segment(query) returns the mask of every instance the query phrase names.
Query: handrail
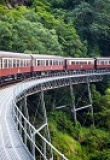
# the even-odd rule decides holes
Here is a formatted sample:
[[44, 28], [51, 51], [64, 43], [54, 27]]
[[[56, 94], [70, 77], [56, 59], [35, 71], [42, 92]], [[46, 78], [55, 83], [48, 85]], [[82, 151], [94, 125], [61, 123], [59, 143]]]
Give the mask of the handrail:
[[[20, 110], [17, 105], [17, 95], [18, 97], [21, 93], [22, 92], [24, 93], [27, 88], [31, 88], [33, 86], [37, 84], [36, 82], [35, 84], [36, 80], [37, 79], [41, 78], [57, 77], [57, 79], [59, 79], [58, 77], [60, 76], [60, 80], [62, 76], [62, 78], [65, 76], [70, 78], [73, 77], [80, 77], [87, 76], [85, 77], [93, 76], [97, 76], [110, 75], [110, 70], [98, 70], [94, 71], [94, 70], [92, 71], [80, 71], [74, 72], [76, 71], [61, 72], [60, 75], [59, 74], [58, 72], [58, 74], [56, 73], [52, 74], [48, 77], [47, 75], [45, 76], [33, 77], [29, 79], [24, 82], [20, 82], [17, 86], [14, 91], [13, 100], [13, 107], [12, 105], [13, 111], [13, 118], [16, 119], [17, 125], [19, 124], [20, 126], [24, 131], [30, 141], [33, 145], [40, 153], [45, 160], [47, 160], [47, 158], [40, 148], [38, 147], [36, 143], [36, 142], [31, 138], [37, 134], [48, 146], [62, 158], [62, 160], [69, 160], [59, 151], [44, 137], [43, 137], [39, 131], [39, 129], [36, 129], [28, 120], [23, 114]], [[24, 122], [30, 129], [32, 133], [28, 133], [26, 129], [22, 124], [20, 121], [20, 118], [22, 118]], [[28, 85], [28, 87], [25, 86], [25, 83], [29, 84]], [[54, 82], [54, 78], [52, 79]], [[31, 83], [32, 82], [34, 83]], [[35, 157], [34, 158], [35, 160]]]

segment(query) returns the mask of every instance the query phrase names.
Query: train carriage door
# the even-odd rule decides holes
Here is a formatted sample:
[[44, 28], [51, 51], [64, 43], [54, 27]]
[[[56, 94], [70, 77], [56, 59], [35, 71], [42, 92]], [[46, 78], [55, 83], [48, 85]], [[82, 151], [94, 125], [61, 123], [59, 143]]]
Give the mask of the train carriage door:
[[65, 71], [67, 70], [67, 66], [68, 60], [64, 59], [64, 66], [63, 64], [64, 68], [64, 72]]
[[94, 62], [94, 68], [97, 69], [98, 61], [95, 57]]

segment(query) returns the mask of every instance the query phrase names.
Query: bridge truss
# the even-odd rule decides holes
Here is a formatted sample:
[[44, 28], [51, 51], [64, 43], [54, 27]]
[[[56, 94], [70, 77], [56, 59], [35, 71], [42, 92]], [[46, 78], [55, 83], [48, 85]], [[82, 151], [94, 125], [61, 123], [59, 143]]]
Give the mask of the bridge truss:
[[[51, 140], [48, 125], [46, 112], [44, 96], [44, 91], [63, 87], [68, 86], [70, 87], [71, 100], [71, 104], [73, 116], [76, 123], [77, 117], [77, 111], [84, 109], [89, 107], [90, 108], [92, 117], [93, 117], [93, 111], [91, 94], [90, 89], [90, 83], [93, 82], [97, 82], [102, 81], [105, 76], [110, 75], [110, 71], [106, 70], [100, 70], [102, 71], [92, 72], [93, 71], [87, 72], [73, 72], [63, 73], [59, 75], [53, 74], [55, 75], [51, 75], [51, 77], [47, 77], [39, 79], [33, 78], [25, 82], [21, 83], [17, 85], [13, 92], [12, 115], [14, 120], [16, 124], [16, 126], [22, 138], [22, 140], [25, 145], [32, 156], [34, 160], [36, 159], [38, 151], [40, 153], [40, 157], [39, 159], [49, 160], [53, 160], [57, 158], [58, 157], [63, 160], [67, 160], [67, 158], [51, 144]], [[36, 94], [36, 93], [40, 94], [41, 100], [42, 123], [40, 124], [42, 125], [37, 128], [36, 128], [30, 123], [30, 119], [28, 109], [28, 103], [27, 99], [29, 95]], [[82, 83], [87, 84], [89, 100], [90, 103], [88, 105], [77, 108], [75, 107], [74, 98], [74, 94], [73, 85], [80, 84], [78, 83]], [[36, 140], [36, 136], [40, 141], [40, 146]], [[94, 125], [94, 121], [93, 119], [93, 123]]]

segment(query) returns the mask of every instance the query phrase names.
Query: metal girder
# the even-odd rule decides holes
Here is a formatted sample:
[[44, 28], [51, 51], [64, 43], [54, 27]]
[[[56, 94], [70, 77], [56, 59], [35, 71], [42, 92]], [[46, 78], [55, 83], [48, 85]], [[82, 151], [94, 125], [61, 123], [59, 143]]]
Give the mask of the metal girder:
[[77, 84], [86, 83], [90, 82], [88, 83], [94, 82], [98, 82], [103, 80], [103, 77], [101, 76], [93, 76], [89, 77], [85, 76], [86, 77], [69, 77], [58, 79], [57, 79], [50, 81], [44, 82], [43, 84], [39, 84], [30, 88], [25, 90], [25, 92], [21, 93], [18, 97], [17, 95], [17, 99], [18, 101], [24, 97], [24, 94], [27, 96], [40, 92], [42, 91], [40, 90], [49, 90], [57, 88], [60, 88], [65, 86], [69, 86], [70, 84], [70, 78], [71, 80], [71, 84]]
[[[21, 127], [20, 130], [21, 132], [21, 128], [25, 135], [25, 144], [27, 144], [27, 138], [32, 144], [32, 153], [34, 160], [35, 158], [35, 148], [38, 150], [41, 155], [43, 159], [47, 160], [46, 153], [46, 146], [49, 145], [49, 148], [55, 151], [63, 160], [67, 160], [67, 158], [56, 149], [40, 132], [42, 129], [46, 129], [46, 132], [48, 132], [47, 118], [46, 115], [44, 97], [44, 92], [45, 90], [49, 90], [66, 86], [70, 86], [70, 90], [72, 99], [71, 99], [75, 122], [76, 120], [76, 111], [83, 109], [84, 107], [76, 108], [75, 107], [73, 90], [72, 85], [75, 84], [87, 83], [88, 85], [88, 90], [89, 94], [90, 104], [86, 106], [85, 107], [85, 108], [89, 107], [91, 107], [91, 112], [93, 117], [93, 112], [91, 95], [90, 90], [90, 83], [93, 82], [97, 82], [102, 81], [104, 76], [110, 75], [110, 71], [98, 71], [96, 72], [79, 72], [75, 73], [73, 72], [69, 72], [64, 75], [64, 73], [61, 75], [57, 75], [57, 77], [53, 77], [47, 78], [44, 80], [42, 79], [41, 81], [33, 79], [35, 80], [32, 81], [32, 78], [29, 82], [23, 83], [22, 83], [16, 88], [14, 97], [13, 98], [14, 100], [13, 107], [15, 107], [15, 111], [13, 113], [14, 119], [16, 119], [16, 124]], [[16, 103], [20, 101], [26, 96], [31, 95], [35, 93], [40, 93], [41, 91], [42, 110], [43, 108], [45, 123], [45, 127], [44, 124], [37, 130], [29, 121], [28, 115], [26, 111], [24, 115], [22, 112], [22, 109], [18, 108], [17, 104]], [[42, 140], [43, 144], [43, 152], [40, 150], [38, 146], [36, 146], [35, 137], [36, 133]], [[23, 101], [26, 103], [24, 103], [25, 107], [27, 105], [27, 101]], [[29, 127], [31, 132], [28, 131], [27, 126]], [[22, 124], [21, 120], [22, 122], [23, 120], [24, 124]], [[53, 159], [53, 157], [50, 158]], [[93, 122], [94, 124], [94, 119]]]

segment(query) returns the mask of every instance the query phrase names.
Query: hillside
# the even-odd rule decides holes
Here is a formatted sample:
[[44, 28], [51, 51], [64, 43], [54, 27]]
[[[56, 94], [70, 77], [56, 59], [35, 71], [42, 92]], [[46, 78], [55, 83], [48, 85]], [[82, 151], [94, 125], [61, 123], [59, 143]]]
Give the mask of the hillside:
[[[78, 57], [89, 57], [106, 56], [110, 56], [110, 0], [53, 0], [1, 0], [0, 3], [0, 50], [19, 52], [31, 53], [36, 54], [50, 54], [67, 56]], [[110, 136], [109, 132], [110, 126], [110, 83], [108, 78], [108, 83], [99, 84], [91, 86], [93, 102], [94, 110], [95, 126], [92, 126], [91, 123], [82, 126], [84, 120], [80, 120], [75, 127], [73, 120], [69, 113], [64, 111], [54, 112], [49, 112], [48, 115], [49, 125], [50, 127], [53, 144], [71, 160], [110, 160]]]
[[91, 1], [85, 0], [86, 1], [79, 0], [75, 1], [65, 0], [56, 0], [58, 1], [50, 0], [1, 0], [0, 13], [1, 17], [0, 24], [0, 32], [1, 36], [0, 41], [0, 50], [8, 50], [18, 52], [26, 52], [54, 54], [58, 54], [62, 55], [80, 57], [80, 56], [87, 57], [85, 56], [109, 55], [109, 48], [110, 38], [109, 34], [110, 22], [110, 5], [109, 0], [101, 1], [103, 0], [95, 0]]

